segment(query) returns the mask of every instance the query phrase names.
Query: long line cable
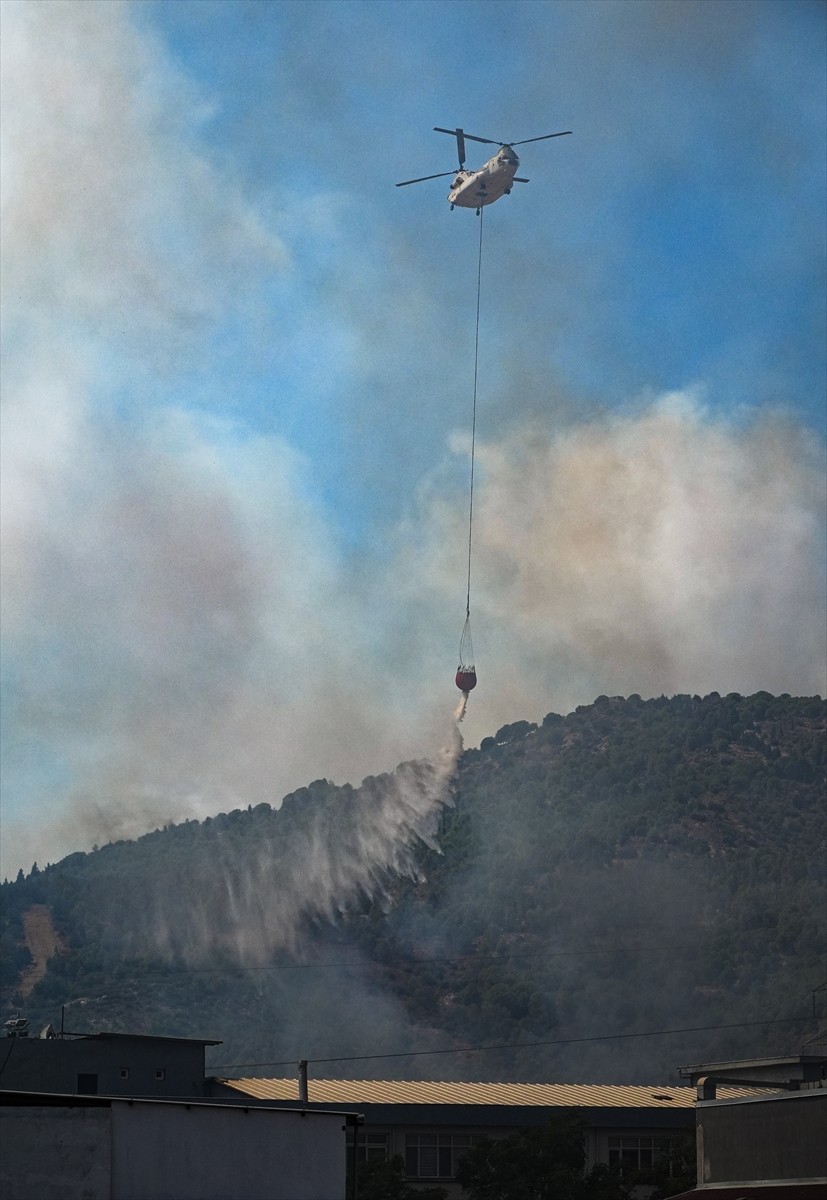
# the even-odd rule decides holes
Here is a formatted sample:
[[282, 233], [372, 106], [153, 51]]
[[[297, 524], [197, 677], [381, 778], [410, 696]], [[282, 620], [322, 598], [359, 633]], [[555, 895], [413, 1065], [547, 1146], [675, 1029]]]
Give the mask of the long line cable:
[[479, 341], [482, 255], [483, 241], [483, 222], [484, 208], [480, 208], [479, 220], [478, 276], [477, 281], [473, 390], [472, 423], [469, 514], [466, 622], [470, 617], [470, 604], [473, 516], [476, 414], [477, 402]]

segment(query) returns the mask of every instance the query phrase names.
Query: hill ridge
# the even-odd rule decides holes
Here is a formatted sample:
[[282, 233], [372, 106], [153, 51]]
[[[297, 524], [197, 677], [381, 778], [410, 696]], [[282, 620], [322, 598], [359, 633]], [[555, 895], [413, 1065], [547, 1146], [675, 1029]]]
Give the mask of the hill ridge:
[[[680, 1061], [723, 1059], [788, 1048], [796, 1030], [768, 1026], [760, 1046], [753, 1021], [803, 1015], [823, 974], [824, 822], [827, 710], [823, 699], [761, 693], [750, 696], [603, 697], [564, 716], [550, 712], [540, 724], [516, 721], [462, 754], [448, 791], [431, 798], [433, 811], [399, 857], [380, 857], [356, 884], [345, 871], [341, 903], [302, 908], [282, 880], [313, 876], [311, 852], [320, 829], [351, 851], [370, 852], [371, 818], [400, 772], [367, 777], [358, 788], [319, 780], [285, 797], [279, 810], [264, 804], [181, 824], [68, 858], [3, 886], [3, 1003], [46, 1024], [62, 1003], [76, 1003], [88, 1026], [223, 1037], [225, 1061], [345, 1055], [372, 1045], [378, 1052], [536, 1040], [603, 1028], [609, 1031], [743, 1022], [744, 1030], [657, 1047], [567, 1050], [487, 1055], [486, 1070], [513, 1078], [553, 1077], [573, 1063], [582, 1082], [663, 1077]], [[66, 947], [25, 998], [19, 986], [30, 960], [22, 938], [22, 914], [38, 903], [46, 906]], [[422, 1062], [403, 1059], [405, 1074], [420, 1075]], [[459, 1056], [448, 1066], [455, 1075], [472, 1068]], [[407, 763], [408, 780], [422, 768]]]

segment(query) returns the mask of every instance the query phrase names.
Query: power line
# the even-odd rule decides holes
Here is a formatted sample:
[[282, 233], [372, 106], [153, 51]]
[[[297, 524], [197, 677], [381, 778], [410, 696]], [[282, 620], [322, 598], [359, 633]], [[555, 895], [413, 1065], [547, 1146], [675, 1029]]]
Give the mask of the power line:
[[136, 972], [139, 978], [161, 978], [171, 975], [190, 975], [236, 973], [241, 972], [250, 973], [274, 971], [294, 971], [369, 968], [417, 968], [423, 965], [465, 962], [493, 962], [508, 963], [515, 960], [628, 954], [659, 953], [698, 949], [700, 942], [681, 945], [631, 946], [617, 945], [611, 948], [484, 954], [472, 954], [418, 958], [402, 958], [386, 960], [366, 960], [346, 962], [296, 963], [249, 966], [240, 965], [203, 968], [172, 968], [165, 970]]
[[[577, 1044], [605, 1041], [666, 1036], [681, 1034], [777, 1025], [813, 1021], [811, 1016], [794, 1017], [704, 1026], [618, 1034], [591, 1035], [583, 1037], [445, 1049], [345, 1056], [311, 1059], [304, 1060], [316, 1064], [420, 1057], [459, 1054]], [[270, 1062], [227, 1064], [212, 1068], [215, 1072], [241, 1069], [293, 1065], [297, 1058]]]
[[[448, 963], [509, 963], [513, 961], [570, 957], [593, 957], [702, 950], [706, 943], [698, 941], [684, 944], [629, 945], [617, 944], [610, 947], [507, 952], [485, 954], [475, 953], [411, 958], [375, 959], [335, 962], [266, 964], [253, 966], [240, 964], [210, 967], [171, 967], [157, 970], [123, 971], [115, 978], [162, 978], [177, 976], [343, 969], [417, 968], [421, 966]], [[739, 938], [754, 933], [766, 934], [766, 926], [762, 925], [736, 931]], [[711, 929], [707, 926], [699, 925], [694, 928], [705, 928], [713, 939], [720, 931]]]

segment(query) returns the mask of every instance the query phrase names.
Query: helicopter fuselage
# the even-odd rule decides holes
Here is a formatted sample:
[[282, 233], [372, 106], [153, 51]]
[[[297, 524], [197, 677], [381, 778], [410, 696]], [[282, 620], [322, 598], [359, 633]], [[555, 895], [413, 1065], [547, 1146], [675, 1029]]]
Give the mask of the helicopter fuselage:
[[520, 161], [513, 149], [507, 145], [502, 147], [483, 167], [475, 171], [459, 170], [452, 184], [447, 198], [451, 205], [478, 209], [494, 202], [504, 195], [509, 193]]

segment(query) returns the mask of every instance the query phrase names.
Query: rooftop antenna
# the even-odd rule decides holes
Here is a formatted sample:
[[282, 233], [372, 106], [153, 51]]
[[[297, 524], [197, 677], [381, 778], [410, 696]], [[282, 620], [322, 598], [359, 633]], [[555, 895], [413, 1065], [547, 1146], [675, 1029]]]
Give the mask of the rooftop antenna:
[[29, 1023], [27, 1018], [22, 1018], [18, 1010], [16, 1017], [10, 1019], [5, 1022], [6, 1037], [11, 1038], [27, 1038], [29, 1033], [28, 1028]]

